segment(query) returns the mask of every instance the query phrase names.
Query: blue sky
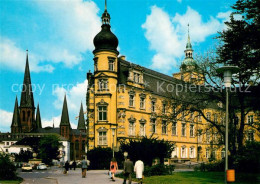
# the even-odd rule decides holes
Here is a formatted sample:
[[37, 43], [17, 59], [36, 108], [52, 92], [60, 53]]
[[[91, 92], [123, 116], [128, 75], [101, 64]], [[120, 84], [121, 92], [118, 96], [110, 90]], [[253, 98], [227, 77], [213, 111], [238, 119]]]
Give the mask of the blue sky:
[[[26, 53], [27, 48], [29, 52], [29, 59], [32, 82], [35, 86], [34, 98], [35, 104], [39, 103], [40, 107], [43, 126], [50, 126], [54, 121], [55, 127], [59, 125], [62, 105], [65, 91], [67, 95], [70, 120], [74, 129], [78, 122], [74, 119], [78, 114], [82, 100], [85, 109], [85, 96], [87, 84], [86, 74], [89, 70], [93, 71], [93, 38], [100, 30], [101, 22], [100, 17], [104, 10], [104, 0], [83, 1], [79, 0], [58, 0], [54, 1], [48, 0], [0, 0], [0, 7], [0, 132], [9, 132], [16, 94], [20, 103], [20, 92], [19, 87], [23, 82]], [[225, 29], [224, 21], [228, 20], [231, 10], [230, 6], [236, 2], [232, 0], [144, 0], [108, 0], [107, 6], [111, 17], [112, 30], [119, 39], [119, 52], [132, 62], [169, 75], [179, 71], [179, 66], [184, 56], [183, 52], [187, 38], [187, 24], [190, 23], [190, 35], [195, 54], [202, 54], [217, 43], [214, 39], [218, 31]]]

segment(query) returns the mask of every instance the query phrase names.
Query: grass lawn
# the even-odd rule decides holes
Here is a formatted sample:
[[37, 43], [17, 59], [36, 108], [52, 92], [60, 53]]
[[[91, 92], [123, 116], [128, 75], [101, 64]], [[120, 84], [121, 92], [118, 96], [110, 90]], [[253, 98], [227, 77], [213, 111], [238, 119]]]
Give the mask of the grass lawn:
[[[187, 184], [223, 184], [224, 182], [224, 173], [218, 172], [177, 172], [172, 175], [161, 176], [157, 176], [147, 177], [144, 179], [144, 183], [149, 184], [172, 184], [176, 183]], [[240, 173], [236, 175], [236, 180], [235, 184], [253, 184], [260, 183], [260, 177], [255, 174], [240, 174]]]
[[3, 180], [5, 181], [0, 181], [0, 184], [19, 184], [23, 181], [21, 180]]

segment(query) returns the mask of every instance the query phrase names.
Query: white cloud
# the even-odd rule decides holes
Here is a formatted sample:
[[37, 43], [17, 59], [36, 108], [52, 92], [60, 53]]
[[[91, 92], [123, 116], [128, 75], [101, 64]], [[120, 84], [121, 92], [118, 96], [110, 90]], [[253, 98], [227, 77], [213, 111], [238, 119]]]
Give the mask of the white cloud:
[[55, 30], [55, 36], [52, 36], [54, 40], [49, 40], [38, 45], [39, 50], [41, 50], [42, 54], [46, 53], [46, 60], [53, 62], [63, 62], [67, 66], [72, 66], [82, 61], [81, 53], [88, 51], [93, 51], [94, 47], [93, 42], [94, 37], [100, 30], [101, 23], [98, 14], [99, 9], [96, 4], [92, 1], [72, 0], [74, 1], [62, 0], [56, 1], [36, 1], [41, 12], [45, 14], [49, 19], [49, 29]]
[[[57, 116], [55, 117], [50, 118], [52, 119], [47, 119], [43, 118], [42, 121], [42, 125], [43, 129], [45, 127], [53, 127], [53, 123], [54, 123], [54, 127], [56, 128], [59, 127], [61, 119], [61, 116]], [[76, 127], [78, 126], [73, 123], [71, 123], [71, 127], [74, 129], [78, 128]]]
[[183, 1], [181, 0], [177, 0], [177, 2], [181, 3]]
[[[62, 63], [67, 67], [72, 67], [80, 63], [83, 59], [82, 53], [89, 51], [93, 51], [94, 48], [93, 43], [93, 38], [101, 29], [101, 22], [98, 13], [99, 9], [93, 1], [72, 0], [42, 1], [35, 0], [31, 3], [35, 13], [35, 16], [32, 22], [18, 22], [21, 24], [26, 24], [28, 28], [25, 32], [30, 30], [32, 37], [24, 37], [22, 29], [17, 37], [20, 39], [13, 38], [11, 39], [3, 35], [0, 38], [0, 64], [10, 69], [23, 72], [25, 64], [25, 50], [28, 48], [22, 48], [22, 45], [29, 45], [29, 58], [31, 70], [36, 72], [45, 71], [49, 72], [53, 71], [56, 63]], [[15, 29], [19, 29], [19, 23], [12, 25]], [[27, 40], [31, 40], [29, 44]], [[18, 19], [22, 21], [24, 19]]]
[[0, 130], [4, 132], [10, 132], [11, 129], [10, 129], [12, 121], [13, 114], [14, 113], [10, 112], [0, 109]]
[[88, 82], [86, 79], [83, 83], [78, 83], [75, 85], [70, 84], [62, 86], [58, 86], [54, 89], [53, 93], [55, 97], [56, 96], [57, 99], [55, 100], [53, 104], [56, 109], [62, 109], [64, 99], [64, 95], [66, 94], [68, 106], [68, 110], [70, 115], [70, 121], [75, 119], [76, 116], [78, 116], [80, 108], [80, 103], [82, 102], [84, 110], [86, 110], [86, 103], [85, 105], [86, 98], [86, 94]]
[[183, 53], [187, 39], [187, 25], [190, 24], [190, 33], [192, 44], [201, 42], [205, 41], [206, 37], [214, 34], [223, 29], [223, 21], [217, 20], [223, 18], [227, 14], [220, 14], [215, 18], [211, 16], [206, 22], [202, 20], [202, 16], [196, 11], [189, 7], [187, 9], [186, 13], [182, 15], [177, 12], [173, 18], [166, 12], [163, 9], [156, 6], [151, 6], [151, 14], [147, 16], [146, 20], [142, 27], [145, 31], [145, 38], [149, 41], [150, 45], [150, 49], [156, 51], [156, 53], [152, 59], [152, 63], [151, 68], [159, 70], [163, 69], [164, 73], [168, 73], [172, 67], [176, 67], [181, 64], [176, 62], [184, 55]]
[[[6, 67], [13, 70], [20, 71], [24, 71], [26, 59], [26, 52], [20, 48], [17, 47], [15, 43], [11, 40], [6, 38], [0, 37], [0, 53], [1, 53], [0, 57], [0, 61], [1, 67]], [[30, 70], [36, 72], [44, 71], [48, 72], [52, 72], [54, 68], [50, 65], [49, 64], [43, 65], [40, 66], [39, 64], [40, 60], [38, 56], [37, 56], [33, 53], [29, 53], [29, 56]]]

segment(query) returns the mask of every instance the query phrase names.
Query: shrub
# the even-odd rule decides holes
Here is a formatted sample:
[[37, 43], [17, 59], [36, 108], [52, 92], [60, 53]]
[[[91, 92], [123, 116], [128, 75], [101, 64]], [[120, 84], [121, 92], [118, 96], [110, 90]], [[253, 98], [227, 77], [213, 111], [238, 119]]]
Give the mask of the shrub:
[[150, 167], [148, 166], [145, 167], [144, 172], [144, 176], [150, 177], [148, 176], [163, 175], [167, 175], [172, 174], [172, 171], [173, 173], [175, 167], [172, 165], [168, 166], [163, 164], [158, 164]]
[[[87, 158], [90, 162], [89, 170], [90, 169], [109, 169], [110, 165], [110, 162], [112, 158], [112, 149], [110, 148], [104, 148], [98, 147], [93, 149], [87, 152]], [[123, 159], [123, 155], [122, 152], [115, 152], [115, 157], [117, 161], [119, 169], [120, 168], [122, 168]]]
[[9, 155], [1, 153], [0, 154], [0, 180], [10, 180], [17, 179], [16, 168], [14, 164], [10, 160]]

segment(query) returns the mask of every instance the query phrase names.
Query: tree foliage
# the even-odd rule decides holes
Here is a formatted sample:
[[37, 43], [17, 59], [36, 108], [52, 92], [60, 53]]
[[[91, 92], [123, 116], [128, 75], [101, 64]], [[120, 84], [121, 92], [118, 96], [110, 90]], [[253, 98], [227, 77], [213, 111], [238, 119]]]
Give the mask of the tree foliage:
[[20, 153], [15, 155], [15, 161], [18, 162], [28, 162], [30, 158], [31, 160], [33, 157], [33, 153], [32, 152], [27, 150], [25, 151], [21, 150]]
[[134, 140], [132, 139], [128, 141], [130, 142], [123, 141], [120, 143], [122, 152], [128, 152], [128, 155], [131, 160], [135, 162], [135, 161], [139, 160], [139, 159], [143, 161], [145, 165], [147, 165], [151, 166], [155, 158], [159, 158], [161, 163], [163, 163], [164, 159], [165, 158], [169, 158], [171, 153], [173, 149], [174, 144], [171, 142], [163, 140], [160, 140], [156, 138], [150, 138], [144, 137], [141, 139]]
[[40, 139], [39, 146], [39, 156], [42, 160], [43, 162], [47, 164], [51, 164], [53, 159], [58, 159], [59, 151], [59, 147], [62, 146], [60, 142], [58, 137], [54, 135], [50, 135], [50, 136], [43, 137]]
[[0, 152], [0, 180], [10, 180], [17, 179], [16, 168], [13, 162], [12, 163], [9, 157], [9, 155], [5, 154]]

